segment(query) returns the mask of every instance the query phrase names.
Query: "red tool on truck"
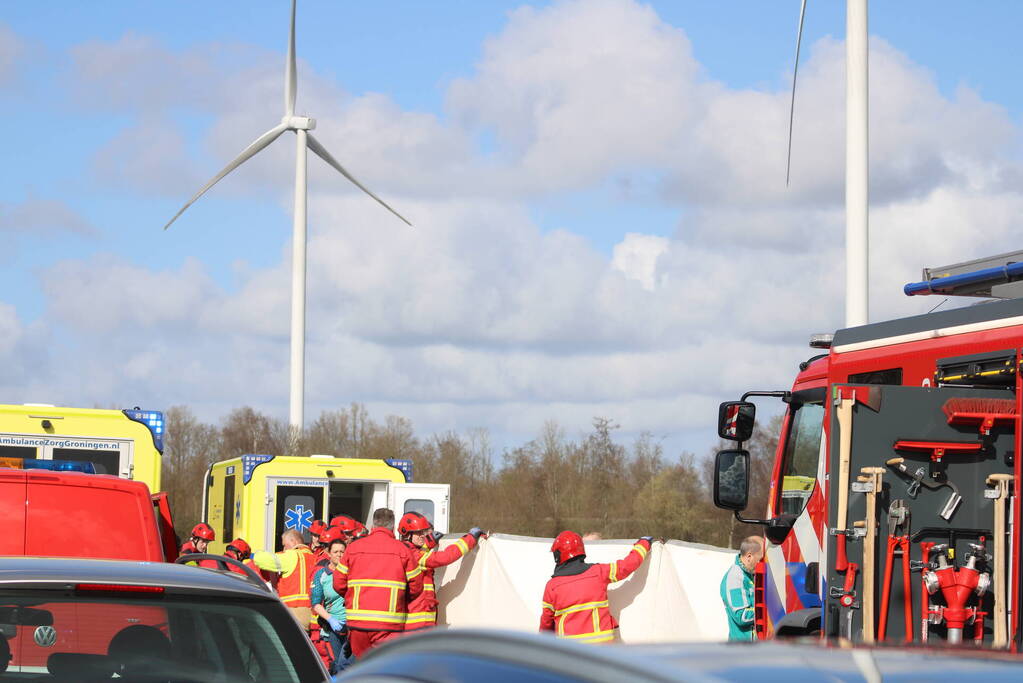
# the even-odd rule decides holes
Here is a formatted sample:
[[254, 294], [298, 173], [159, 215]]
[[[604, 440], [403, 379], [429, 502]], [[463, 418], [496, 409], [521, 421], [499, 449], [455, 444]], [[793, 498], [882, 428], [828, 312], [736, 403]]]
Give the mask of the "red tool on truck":
[[[741, 399], [720, 405], [718, 435], [739, 444], [718, 454], [715, 465], [715, 504], [733, 511], [739, 520], [764, 525], [767, 553], [756, 577], [757, 637], [818, 633], [860, 642], [968, 643], [975, 646], [1021, 649], [1020, 543], [1016, 539], [1020, 522], [1021, 380], [1019, 371], [1023, 349], [1023, 251], [924, 271], [924, 281], [905, 286], [906, 294], [984, 297], [1002, 300], [851, 328], [811, 338], [811, 346], [825, 351], [802, 363], [790, 391], [748, 391]], [[786, 403], [765, 518], [749, 520], [741, 516], [748, 498], [749, 453], [740, 447], [752, 434], [756, 408], [750, 397], [773, 397]]]

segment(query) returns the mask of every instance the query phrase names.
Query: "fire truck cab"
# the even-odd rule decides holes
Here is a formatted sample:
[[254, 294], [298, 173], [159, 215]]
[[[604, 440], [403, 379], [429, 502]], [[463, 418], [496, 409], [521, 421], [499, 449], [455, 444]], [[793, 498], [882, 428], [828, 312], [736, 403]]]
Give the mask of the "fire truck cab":
[[[732, 511], [740, 521], [763, 524], [767, 551], [756, 577], [756, 637], [819, 633], [860, 642], [972, 642], [987, 647], [1020, 647], [1020, 553], [1014, 532], [1020, 522], [1020, 385], [1019, 369], [1023, 343], [1023, 297], [1023, 254], [1019, 252], [925, 271], [924, 281], [905, 286], [906, 293], [1001, 297], [1006, 299], [852, 328], [810, 340], [825, 352], [804, 361], [790, 391], [747, 392], [740, 401], [723, 402], [719, 410], [719, 436], [739, 443], [718, 453], [715, 466], [714, 504]], [[749, 454], [741, 445], [752, 435], [756, 406], [747, 399], [757, 396], [775, 397], [786, 403], [764, 519], [746, 519], [740, 515], [748, 500]], [[990, 482], [1007, 481], [1007, 495]], [[998, 533], [999, 506], [1003, 506], [1003, 528]], [[1002, 585], [1001, 593], [986, 587]]]

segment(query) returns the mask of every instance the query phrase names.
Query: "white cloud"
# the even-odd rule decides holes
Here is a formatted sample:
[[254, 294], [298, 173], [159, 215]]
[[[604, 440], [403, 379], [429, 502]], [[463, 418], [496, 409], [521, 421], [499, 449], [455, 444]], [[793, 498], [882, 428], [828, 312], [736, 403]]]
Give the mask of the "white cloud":
[[614, 246], [611, 264], [613, 268], [621, 272], [627, 277], [637, 281], [648, 291], [653, 291], [657, 283], [657, 262], [659, 257], [669, 249], [670, 241], [664, 237], [634, 233], [626, 233], [624, 240]]
[[51, 236], [65, 232], [75, 233], [83, 236], [94, 237], [97, 233], [95, 227], [85, 218], [63, 201], [51, 199], [44, 199], [31, 196], [23, 202], [8, 204], [0, 203], [0, 232], [17, 233], [35, 236]]
[[[412, 417], [425, 429], [487, 425], [499, 431], [529, 435], [548, 417], [584, 430], [594, 414], [615, 417], [628, 428], [665, 433], [698, 432], [714, 421], [714, 403], [752, 387], [784, 388], [807, 355], [806, 335], [843, 324], [843, 46], [829, 38], [814, 45], [801, 71], [791, 191], [783, 188], [788, 91], [733, 90], [711, 80], [694, 59], [684, 30], [665, 24], [650, 7], [623, 0], [590, 0], [519, 9], [487, 44], [474, 74], [451, 85], [447, 118], [403, 110], [383, 94], [358, 97], [302, 66], [299, 108], [319, 118], [316, 134], [346, 166], [416, 223], [412, 230], [311, 158], [307, 387], [310, 412], [354, 400]], [[199, 261], [160, 271], [108, 256], [59, 263], [43, 272], [48, 324], [67, 331], [74, 348], [54, 347], [61, 365], [76, 367], [72, 393], [85, 403], [141, 395], [148, 405], [190, 403], [202, 412], [248, 403], [283, 414], [287, 399], [291, 253], [283, 245], [279, 264], [242, 273], [237, 291], [225, 291]], [[917, 277], [920, 267], [1010, 250], [1022, 204], [1019, 166], [1004, 150], [1018, 133], [1005, 112], [965, 89], [946, 99], [930, 75], [882, 40], [872, 41], [872, 290], [875, 318], [919, 312], [924, 303], [901, 298], [901, 284]], [[100, 178], [147, 192], [184, 192], [211, 174], [280, 116], [280, 56], [208, 45], [177, 52], [139, 35], [83, 46], [75, 52], [77, 75], [92, 107], [130, 110], [135, 120], [96, 155]], [[596, 190], [622, 178], [656, 187], [660, 201], [680, 209], [677, 230], [671, 238], [647, 234], [642, 224], [625, 225], [609, 259], [587, 240], [588, 224], [543, 231], [531, 215], [531, 199], [568, 189]], [[293, 144], [289, 135], [216, 191], [277, 196], [289, 207]], [[179, 108], [211, 118], [201, 173], [173, 114]], [[476, 150], [477, 138], [495, 134], [496, 150]], [[242, 64], [231, 55], [254, 54], [253, 62]], [[109, 80], [121, 61], [131, 66]]]

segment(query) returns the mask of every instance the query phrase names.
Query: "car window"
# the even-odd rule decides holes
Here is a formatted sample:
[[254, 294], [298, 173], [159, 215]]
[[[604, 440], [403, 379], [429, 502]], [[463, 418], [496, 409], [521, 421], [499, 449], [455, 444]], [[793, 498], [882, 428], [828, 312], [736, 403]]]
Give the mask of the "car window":
[[25, 591], [0, 590], [0, 623], [11, 657], [5, 671], [3, 646], [0, 642], [0, 680], [89, 680], [116, 676], [124, 679], [169, 680], [180, 682], [252, 683], [256, 681], [293, 682], [323, 679], [319, 664], [290, 614], [277, 601], [233, 599], [134, 596], [117, 597], [104, 592], [103, 597], [75, 595], [74, 591]]

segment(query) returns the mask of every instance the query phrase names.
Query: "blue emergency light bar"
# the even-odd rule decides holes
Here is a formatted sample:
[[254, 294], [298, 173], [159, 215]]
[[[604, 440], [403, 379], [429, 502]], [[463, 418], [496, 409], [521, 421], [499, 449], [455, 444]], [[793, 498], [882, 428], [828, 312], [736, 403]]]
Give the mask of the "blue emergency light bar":
[[21, 469], [36, 469], [60, 472], [80, 472], [88, 474], [96, 474], [95, 466], [92, 462], [84, 461], [47, 460], [30, 458], [21, 458]]
[[976, 271], [934, 278], [920, 282], [906, 284], [903, 291], [907, 296], [937, 294], [950, 295], [959, 294], [961, 289], [969, 287], [972, 292], [983, 287], [1008, 283], [1023, 279], [1023, 261], [1000, 266], [982, 269]]
[[413, 462], [409, 459], [385, 459], [386, 464], [401, 471], [405, 479], [405, 483], [413, 483]]
[[156, 448], [162, 455], [164, 448], [164, 421], [162, 411], [141, 410], [138, 406], [133, 409], [125, 409], [122, 411], [129, 419], [140, 423], [144, 425], [150, 430]]

